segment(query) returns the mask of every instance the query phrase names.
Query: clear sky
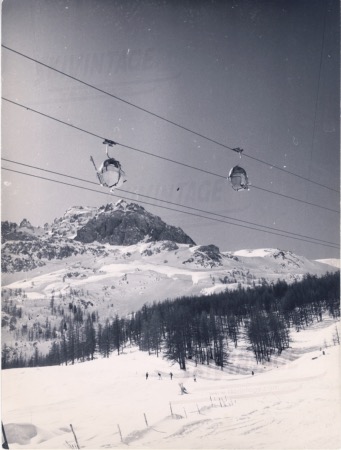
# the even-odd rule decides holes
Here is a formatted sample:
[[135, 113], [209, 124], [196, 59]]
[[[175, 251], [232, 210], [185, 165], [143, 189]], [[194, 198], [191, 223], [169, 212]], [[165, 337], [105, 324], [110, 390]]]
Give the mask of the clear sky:
[[[144, 198], [145, 195], [228, 217], [210, 216], [218, 219], [253, 227], [257, 224], [338, 244], [340, 226], [339, 211], [340, 160], [339, 135], [339, 5], [337, 0], [236, 0], [232, 1], [88, 0], [4, 0], [2, 4], [2, 44], [230, 147], [242, 147], [246, 155], [241, 158], [234, 152], [172, 125], [140, 110], [94, 90], [10, 51], [2, 47], [2, 96], [100, 136], [119, 141], [123, 144], [220, 175], [214, 176], [119, 146], [114, 147], [110, 155], [119, 159], [129, 179], [123, 188], [131, 194], [115, 192], [118, 197], [111, 197], [104, 188], [3, 161], [1, 166], [98, 190], [93, 192], [2, 170], [2, 219], [19, 222], [25, 217], [34, 225], [42, 225], [60, 216], [72, 205], [97, 206], [125, 197], [180, 209], [184, 208]], [[91, 154], [98, 164], [105, 158], [105, 148], [100, 139], [4, 101], [2, 105], [2, 158], [96, 182], [96, 175], [89, 159]], [[141, 204], [168, 223], [181, 227], [199, 244], [215, 243], [224, 251], [244, 248], [275, 247], [290, 250], [310, 258], [339, 257], [339, 249], [281, 236], [159, 208]], [[245, 168], [253, 186], [249, 192], [234, 192], [226, 179], [230, 168], [238, 164]], [[285, 170], [295, 173], [305, 179], [288, 174]], [[268, 165], [262, 164], [252, 158], [266, 161]]]

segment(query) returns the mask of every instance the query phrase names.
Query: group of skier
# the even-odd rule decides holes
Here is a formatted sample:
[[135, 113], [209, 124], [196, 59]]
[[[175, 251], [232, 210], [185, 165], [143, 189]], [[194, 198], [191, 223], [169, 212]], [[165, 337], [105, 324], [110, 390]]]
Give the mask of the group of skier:
[[[158, 379], [160, 380], [162, 379], [162, 375], [159, 371], [158, 373]], [[149, 374], [147, 371], [145, 375], [146, 380], [148, 380], [149, 376]], [[169, 374], [171, 381], [173, 378], [173, 374], [171, 371]], [[196, 381], [196, 376], [194, 373], [193, 378], [195, 383], [197, 380]]]
[[[162, 376], [160, 372], [158, 372], [158, 379], [161, 380], [162, 378]], [[171, 371], [169, 374], [171, 381], [173, 377], [173, 373]], [[149, 373], [147, 371], [145, 377], [146, 377], [146, 381], [149, 377]]]
[[[188, 394], [188, 392], [186, 388], [184, 387], [183, 383], [179, 383], [180, 391], [181, 395], [186, 394]], [[162, 375], [159, 371], [158, 373], [158, 379], [161, 380], [162, 380]], [[149, 374], [147, 371], [145, 375], [146, 380], [148, 380], [149, 376]], [[173, 378], [173, 374], [171, 371], [169, 374], [171, 381]], [[193, 378], [194, 382], [196, 382], [197, 381], [196, 376], [194, 373]]]

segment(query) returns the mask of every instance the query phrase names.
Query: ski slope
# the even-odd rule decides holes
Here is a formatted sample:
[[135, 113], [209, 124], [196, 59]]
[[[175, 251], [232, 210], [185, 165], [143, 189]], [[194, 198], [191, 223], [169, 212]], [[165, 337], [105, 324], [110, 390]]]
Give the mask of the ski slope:
[[[243, 348], [231, 354], [231, 366], [223, 371], [213, 367], [189, 365], [187, 372], [180, 371], [177, 365], [128, 347], [122, 355], [69, 366], [7, 370], [2, 372], [2, 417], [11, 449], [55, 449], [76, 448], [70, 424], [74, 427], [80, 448], [96, 449], [105, 448], [174, 449], [325, 449], [340, 448], [340, 346], [333, 346], [336, 322], [329, 317], [322, 322], [316, 323], [310, 328], [292, 335], [293, 341], [291, 347], [270, 363], [262, 366], [256, 365], [252, 355]], [[190, 394], [181, 396], [179, 383], [183, 383]], [[173, 372], [173, 379], [168, 375]]]

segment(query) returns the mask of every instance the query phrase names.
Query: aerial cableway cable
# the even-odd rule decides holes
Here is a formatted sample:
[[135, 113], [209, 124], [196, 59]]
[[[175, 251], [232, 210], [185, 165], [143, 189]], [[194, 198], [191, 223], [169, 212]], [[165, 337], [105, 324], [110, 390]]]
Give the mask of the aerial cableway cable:
[[[27, 59], [53, 71], [69, 78], [79, 83], [128, 105], [150, 115], [170, 124], [176, 127], [199, 137], [209, 142], [234, 152], [236, 151], [236, 149], [220, 142], [215, 139], [209, 137], [160, 115], [124, 99], [118, 96], [93, 85], [65, 72], [27, 55], [2, 44], [3, 48], [11, 52]], [[339, 193], [338, 190], [290, 171], [281, 167], [245, 153], [243, 153], [244, 156], [265, 165], [296, 177], [300, 179], [314, 184], [329, 190]]]
[[[116, 141], [115, 143], [120, 146], [146, 155], [152, 157], [167, 161], [194, 170], [214, 176], [219, 178], [226, 179], [226, 175], [222, 175], [197, 167], [169, 158], [168, 158], [127, 145]], [[95, 133], [69, 123], [42, 112], [41, 112], [12, 100], [2, 97], [3, 100], [22, 108], [70, 127], [102, 140], [106, 140], [106, 138]], [[252, 186], [253, 189], [258, 189], [269, 193], [275, 195], [295, 201], [299, 202], [315, 207], [321, 208], [339, 214], [339, 211], [335, 209], [320, 205], [283, 194], [253, 185]]]
[[[334, 242], [328, 241], [310, 236], [304, 235], [297, 233], [263, 225], [248, 221], [231, 217], [224, 215], [181, 204], [142, 194], [133, 192], [127, 190], [121, 189], [116, 190], [127, 194], [134, 195], [141, 197], [147, 198], [155, 201], [159, 201], [164, 203], [199, 212], [212, 215], [226, 219], [233, 220], [237, 222], [246, 223], [246, 224], [264, 228], [265, 229], [280, 232], [286, 233], [292, 235], [317, 241], [334, 245], [336, 244]], [[72, 179], [90, 184], [97, 185], [97, 183], [92, 181], [59, 172], [54, 171], [47, 169], [12, 160], [2, 157], [1, 160], [10, 163], [19, 165], [33, 169]]]
[[[293, 239], [312, 244], [339, 249], [339, 246], [336, 244], [331, 245], [331, 244], [308, 240], [301, 237], [290, 236], [272, 231], [261, 229], [246, 225], [230, 222], [217, 218], [206, 216], [189, 211], [185, 211], [173, 208], [167, 206], [159, 205], [142, 200], [138, 200], [138, 202], [143, 204], [172, 211], [202, 218], [243, 228], [250, 229], [257, 231], [284, 237], [289, 239]], [[108, 195], [108, 193], [101, 191], [69, 183], [62, 181], [36, 175], [15, 170], [9, 168], [1, 167], [3, 170], [19, 174], [28, 176], [39, 179], [56, 183], [63, 185], [97, 193]], [[130, 198], [116, 195], [111, 193], [110, 195], [117, 198], [121, 198], [130, 201], [135, 200]], [[139, 194], [131, 193], [137, 195]]]

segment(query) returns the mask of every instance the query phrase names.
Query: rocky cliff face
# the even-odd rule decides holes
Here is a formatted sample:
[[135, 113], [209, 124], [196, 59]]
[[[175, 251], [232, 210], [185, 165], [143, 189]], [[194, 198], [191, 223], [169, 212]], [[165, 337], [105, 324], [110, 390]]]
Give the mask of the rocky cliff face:
[[209, 245], [199, 246], [193, 253], [191, 257], [187, 260], [182, 262], [183, 264], [196, 263], [204, 267], [215, 267], [222, 266], [222, 255], [218, 247], [212, 244]]
[[91, 243], [95, 241], [102, 243], [107, 243], [113, 245], [132, 245], [142, 241], [148, 242], [155, 241], [170, 241], [182, 244], [190, 244], [195, 245], [194, 241], [184, 233], [182, 229], [177, 227], [171, 226], [162, 221], [160, 217], [154, 215], [148, 212], [142, 207], [134, 203], [127, 204], [126, 202], [121, 201], [114, 205], [110, 204], [100, 208], [98, 214], [87, 222], [83, 227], [78, 230], [75, 240], [85, 243]]

